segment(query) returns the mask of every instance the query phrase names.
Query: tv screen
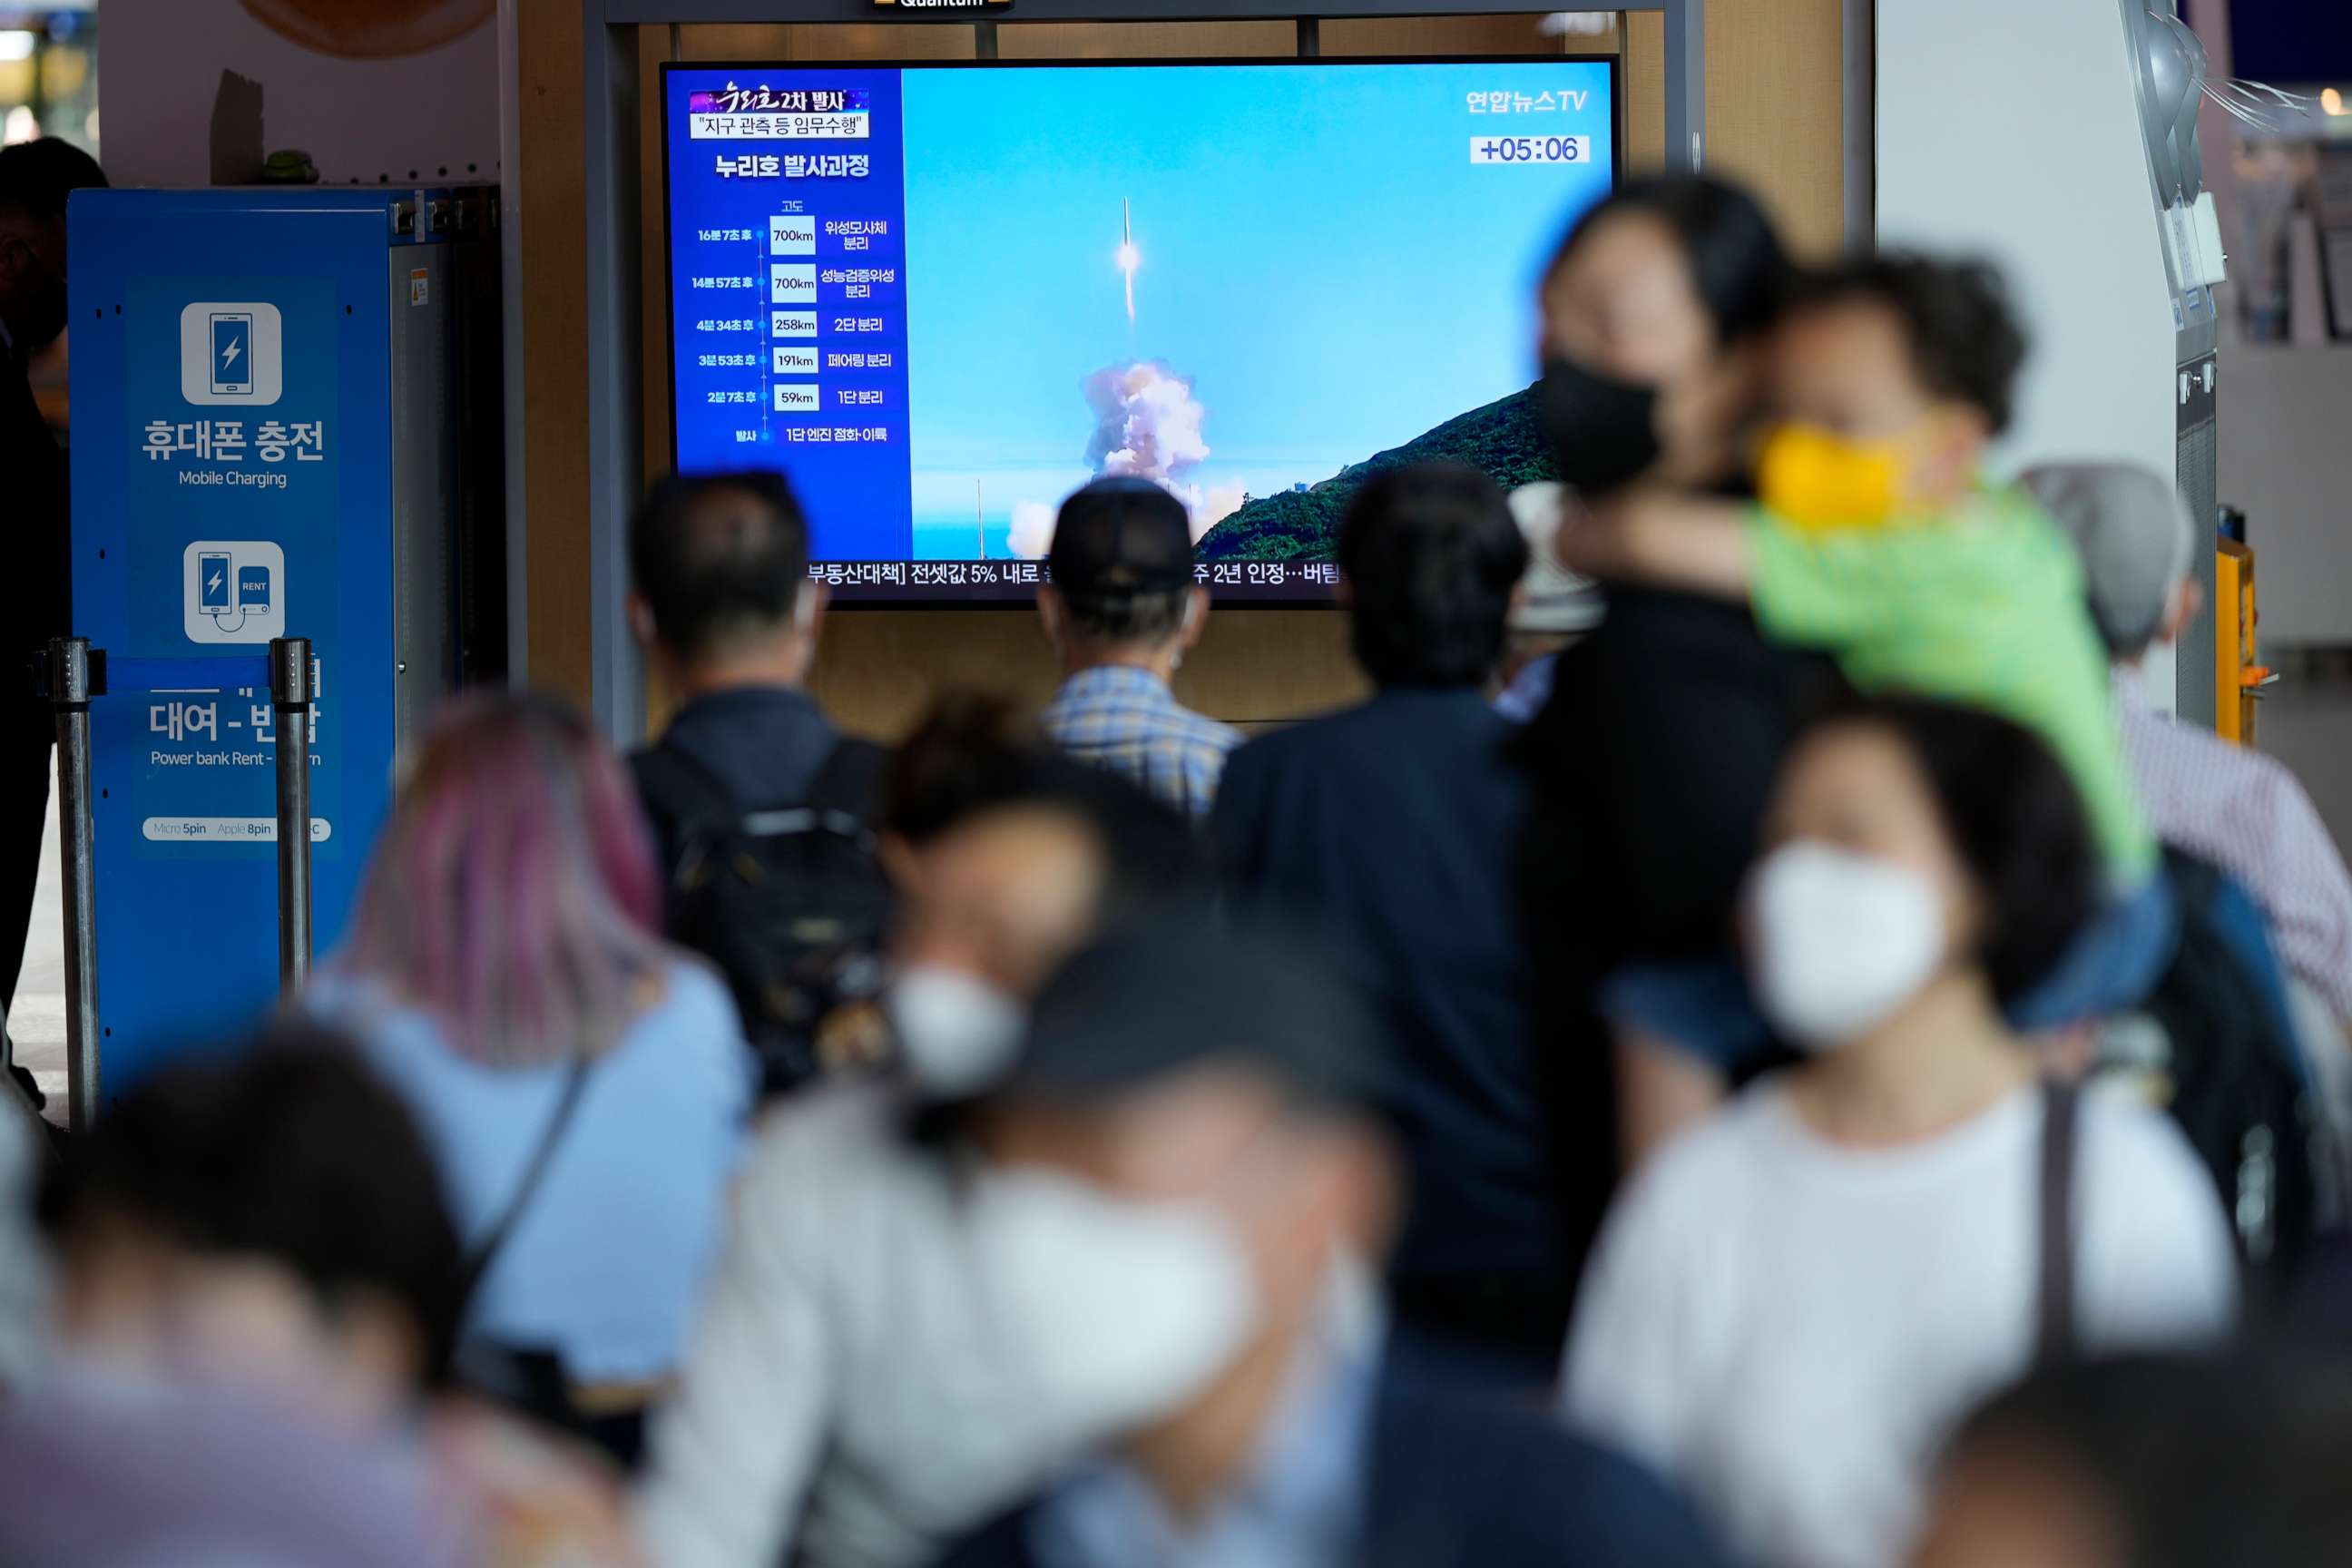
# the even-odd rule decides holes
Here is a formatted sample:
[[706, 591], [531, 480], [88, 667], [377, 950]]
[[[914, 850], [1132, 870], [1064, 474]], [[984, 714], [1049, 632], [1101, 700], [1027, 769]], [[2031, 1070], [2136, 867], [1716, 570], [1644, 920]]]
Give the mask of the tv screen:
[[1143, 475], [1165, 484], [1192, 510], [1202, 578], [1222, 599], [1328, 599], [1338, 517], [1368, 473], [1427, 456], [1466, 459], [1512, 485], [1549, 471], [1526, 395], [1534, 367], [1532, 285], [1566, 224], [1612, 187], [1618, 161], [1613, 59], [1555, 59], [906, 66], [667, 66], [663, 79], [674, 462], [684, 472], [772, 466], [786, 472], [812, 519], [813, 572], [845, 598], [887, 601], [1024, 599], [1034, 591], [1058, 501], [1096, 474]]

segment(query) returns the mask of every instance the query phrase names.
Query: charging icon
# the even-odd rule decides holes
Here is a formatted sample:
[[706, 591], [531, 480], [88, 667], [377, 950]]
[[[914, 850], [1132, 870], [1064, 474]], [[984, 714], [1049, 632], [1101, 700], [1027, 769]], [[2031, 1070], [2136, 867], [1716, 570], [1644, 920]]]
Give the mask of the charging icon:
[[184, 555], [184, 632], [192, 642], [215, 644], [265, 642], [283, 633], [284, 560], [282, 548], [271, 541], [242, 542], [200, 542], [187, 547]]
[[199, 557], [199, 605], [204, 613], [217, 617], [235, 609], [235, 595], [229, 581], [232, 557], [226, 552], [202, 552]]

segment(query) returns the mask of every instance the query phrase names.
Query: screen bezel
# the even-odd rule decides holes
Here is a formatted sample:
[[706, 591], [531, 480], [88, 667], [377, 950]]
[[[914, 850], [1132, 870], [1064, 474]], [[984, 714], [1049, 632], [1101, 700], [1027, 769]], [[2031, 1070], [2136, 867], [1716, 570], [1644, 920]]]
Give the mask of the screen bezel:
[[[665, 60], [658, 67], [664, 375], [667, 389], [668, 460], [671, 472], [677, 471], [678, 436], [672, 201], [670, 78], [674, 71], [846, 69], [900, 70], [1029, 70], [1078, 68], [1150, 69], [1200, 67], [1323, 67], [1559, 64], [1607, 66], [1611, 122], [1610, 190], [1613, 194], [1624, 184], [1626, 124], [1622, 54], [1490, 54], [1196, 57], [1099, 58], [851, 59], [822, 60], [758, 59]], [[1034, 585], [1024, 584], [952, 588], [918, 593], [894, 586], [835, 584], [828, 602], [833, 608], [920, 608], [961, 610], [1030, 609], [1034, 604]], [[1276, 595], [1221, 593], [1210, 587], [1216, 609], [1314, 609], [1337, 607], [1336, 591], [1328, 587]]]

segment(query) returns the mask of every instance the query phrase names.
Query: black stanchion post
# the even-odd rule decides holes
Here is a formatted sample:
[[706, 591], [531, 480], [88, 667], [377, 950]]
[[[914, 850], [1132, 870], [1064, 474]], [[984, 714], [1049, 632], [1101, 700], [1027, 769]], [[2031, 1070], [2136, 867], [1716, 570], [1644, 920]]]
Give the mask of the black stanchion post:
[[274, 638], [269, 646], [270, 682], [276, 725], [277, 849], [280, 988], [290, 993], [307, 979], [312, 957], [311, 931], [310, 753], [310, 717], [313, 698], [310, 644], [306, 637]]
[[48, 645], [46, 690], [56, 714], [68, 1040], [68, 1126], [75, 1134], [88, 1133], [95, 1120], [100, 1087], [100, 1028], [98, 1017], [89, 709], [92, 689], [90, 645], [85, 637], [53, 638]]

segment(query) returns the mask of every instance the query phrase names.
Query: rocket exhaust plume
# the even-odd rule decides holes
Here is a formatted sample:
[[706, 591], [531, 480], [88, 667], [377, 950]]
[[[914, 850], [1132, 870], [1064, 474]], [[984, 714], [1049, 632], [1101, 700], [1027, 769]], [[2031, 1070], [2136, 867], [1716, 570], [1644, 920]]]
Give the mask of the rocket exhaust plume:
[[[1211, 456], [1202, 431], [1206, 411], [1194, 396], [1191, 381], [1160, 360], [1138, 360], [1105, 366], [1087, 376], [1082, 387], [1095, 423], [1086, 458], [1095, 475], [1146, 478], [1160, 485], [1185, 505], [1195, 542], [1247, 499], [1239, 485], [1206, 489], [1187, 479], [1188, 472]], [[1007, 547], [1016, 559], [1040, 559], [1050, 549], [1056, 511], [1044, 502], [1025, 499], [1014, 504]], [[1132, 238], [1131, 202], [1122, 197], [1122, 238], [1114, 258], [1124, 278], [1129, 329], [1135, 321], [1134, 279], [1141, 258]]]
[[[1237, 485], [1205, 489], [1186, 476], [1211, 455], [1202, 432], [1206, 411], [1194, 396], [1191, 382], [1160, 361], [1140, 361], [1106, 366], [1087, 377], [1083, 391], [1096, 423], [1085, 456], [1097, 476], [1137, 476], [1160, 483], [1187, 507], [1195, 542], [1242, 503], [1244, 495]], [[1009, 550], [1018, 559], [1042, 559], [1050, 546], [1055, 511], [1042, 502], [1024, 500], [1014, 506]]]
[[1097, 423], [1087, 451], [1087, 459], [1097, 474], [1139, 476], [1170, 482], [1210, 455], [1201, 429], [1206, 412], [1193, 397], [1192, 384], [1161, 362], [1147, 361], [1106, 367], [1094, 373], [1085, 384], [1085, 395]]
[[1116, 263], [1124, 274], [1126, 311], [1130, 329], [1135, 321], [1135, 307], [1134, 288], [1135, 273], [1139, 264], [1139, 253], [1132, 241], [1130, 204], [1129, 198], [1122, 198], [1122, 241], [1116, 254]]

